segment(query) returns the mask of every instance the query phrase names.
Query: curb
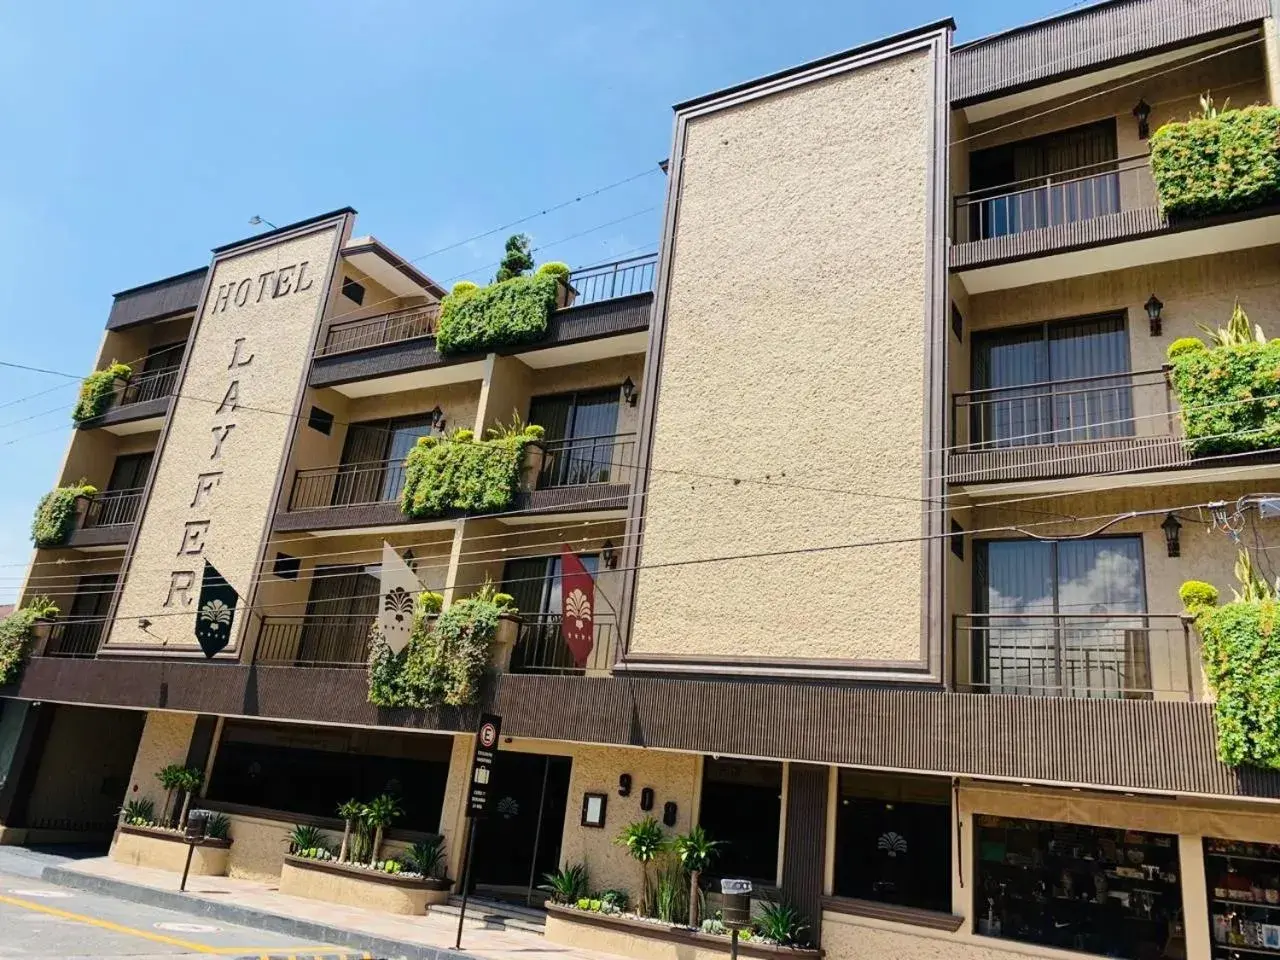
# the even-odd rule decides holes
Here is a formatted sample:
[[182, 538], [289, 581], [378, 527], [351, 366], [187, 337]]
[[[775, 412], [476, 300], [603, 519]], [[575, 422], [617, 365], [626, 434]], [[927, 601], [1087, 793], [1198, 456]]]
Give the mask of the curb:
[[[63, 867], [53, 866], [44, 869], [41, 878], [45, 882], [140, 904], [251, 927], [305, 941], [328, 943], [351, 950], [358, 956], [364, 955], [386, 960], [482, 960], [474, 955], [449, 949], [399, 941], [310, 921], [306, 921], [259, 909], [210, 900], [189, 894], [164, 890], [105, 877], [94, 876]], [[260, 960], [261, 955], [246, 955], [246, 960]], [[316, 956], [333, 957], [333, 950]]]

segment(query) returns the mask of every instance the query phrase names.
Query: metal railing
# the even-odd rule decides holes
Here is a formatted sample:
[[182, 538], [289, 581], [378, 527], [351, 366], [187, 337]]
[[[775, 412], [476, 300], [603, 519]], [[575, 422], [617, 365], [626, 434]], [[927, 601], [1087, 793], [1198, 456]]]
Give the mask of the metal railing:
[[562, 615], [558, 613], [521, 614], [517, 638], [511, 657], [510, 672], [515, 673], [548, 673], [572, 675], [582, 674], [589, 670], [611, 670], [616, 653], [617, 629], [612, 618], [597, 618], [594, 623], [594, 644], [582, 662], [577, 662], [564, 639], [561, 630]]
[[1172, 436], [1178, 431], [1178, 418], [1166, 370], [1162, 369], [1120, 373], [959, 392], [952, 396], [952, 437], [957, 452], [1146, 436]]
[[125, 406], [168, 397], [174, 392], [179, 371], [178, 365], [144, 372], [132, 378], [114, 394], [114, 406]]
[[48, 639], [44, 649], [44, 655], [50, 657], [91, 658], [95, 657], [105, 634], [106, 621], [100, 618], [79, 620], [62, 620], [51, 624]]
[[635, 461], [635, 433], [577, 438], [547, 443], [544, 447], [543, 463], [537, 479], [537, 489], [543, 489], [580, 485], [612, 483], [632, 483]]
[[434, 336], [440, 312], [440, 303], [432, 303], [423, 306], [400, 310], [377, 316], [333, 324], [329, 329], [318, 355], [322, 356], [361, 349], [421, 337]]
[[1136, 197], [1150, 192], [1154, 206], [1154, 190], [1147, 154], [1101, 162], [959, 195], [954, 200], [954, 242], [961, 243], [1017, 234], [1031, 230], [1077, 222], [1119, 212], [1124, 209], [1126, 196]]
[[287, 507], [289, 512], [327, 508], [337, 506], [351, 506], [393, 502], [399, 499], [405, 480], [405, 463], [401, 459], [343, 464], [336, 466], [296, 471]]
[[277, 665], [364, 667], [368, 661], [371, 629], [376, 619], [376, 613], [362, 616], [346, 614], [264, 618], [254, 657], [254, 663]]
[[640, 256], [572, 271], [569, 277], [569, 285], [577, 292], [573, 305], [578, 306], [653, 291], [658, 257], [657, 252]]
[[1194, 699], [1196, 690], [1192, 634], [1179, 616], [1136, 614], [1086, 614], [956, 615], [953, 627], [957, 687], [963, 691], [1081, 698]]
[[82, 522], [83, 528], [129, 525], [136, 521], [144, 492], [142, 488], [103, 491], [90, 497]]

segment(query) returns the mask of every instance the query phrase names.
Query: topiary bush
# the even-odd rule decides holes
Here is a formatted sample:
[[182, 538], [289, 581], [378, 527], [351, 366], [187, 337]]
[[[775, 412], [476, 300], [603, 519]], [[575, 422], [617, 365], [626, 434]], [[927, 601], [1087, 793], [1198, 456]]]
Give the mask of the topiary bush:
[[1172, 219], [1205, 216], [1243, 210], [1280, 201], [1280, 107], [1253, 106], [1163, 126], [1150, 137], [1151, 165], [1162, 212]]
[[570, 267], [563, 262], [551, 261], [540, 265], [536, 272], [539, 275], [548, 275], [556, 277], [567, 284], [571, 273]]
[[59, 609], [48, 597], [38, 596], [25, 606], [15, 611], [0, 621], [0, 687], [17, 680], [30, 649], [36, 623], [42, 619], [49, 619], [57, 615]]
[[1219, 598], [1219, 591], [1213, 585], [1203, 581], [1190, 580], [1183, 583], [1179, 591], [1179, 598], [1187, 612], [1193, 612], [1199, 607], [1216, 605]]
[[1171, 358], [1171, 380], [1181, 406], [1181, 415], [1190, 453], [1194, 456], [1270, 449], [1280, 445], [1280, 340], [1182, 352]]
[[82, 383], [78, 399], [72, 413], [74, 422], [79, 423], [98, 416], [106, 411], [118, 380], [126, 381], [133, 375], [130, 365], [114, 362], [108, 368], [89, 374]]
[[511, 506], [518, 491], [526, 446], [541, 436], [541, 428], [527, 427], [521, 434], [496, 436], [483, 441], [474, 440], [471, 431], [461, 430], [448, 439], [422, 437], [406, 457], [405, 482], [401, 497], [401, 509], [408, 517], [419, 518], [437, 517], [450, 510], [480, 513], [504, 510]]
[[505, 243], [504, 254], [495, 277], [495, 283], [501, 283], [523, 275], [533, 268], [534, 264], [531, 247], [531, 242], [528, 236], [524, 234], [517, 234], [509, 237]]
[[471, 281], [462, 280], [456, 283], [452, 289], [451, 294], [456, 297], [464, 297], [481, 289], [479, 285]]
[[550, 317], [556, 306], [559, 281], [553, 274], [538, 274], [531, 276], [520, 276], [479, 289], [458, 293], [457, 289], [443, 300], [436, 335], [437, 349], [444, 355], [484, 351], [536, 341], [545, 336]]
[[46, 548], [64, 545], [74, 531], [76, 522], [76, 502], [79, 497], [95, 495], [98, 489], [82, 480], [79, 484], [57, 488], [43, 496], [36, 509], [31, 528], [31, 538], [35, 547]]
[[1184, 337], [1174, 340], [1167, 349], [1166, 354], [1168, 359], [1172, 360], [1181, 355], [1205, 350], [1206, 346], [1203, 341], [1196, 337]]

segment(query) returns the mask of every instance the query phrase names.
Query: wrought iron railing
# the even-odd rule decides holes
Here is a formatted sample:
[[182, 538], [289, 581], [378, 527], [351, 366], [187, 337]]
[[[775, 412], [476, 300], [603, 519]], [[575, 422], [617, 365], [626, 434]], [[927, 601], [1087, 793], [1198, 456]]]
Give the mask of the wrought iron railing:
[[969, 451], [1122, 438], [1136, 436], [1175, 436], [1179, 429], [1179, 418], [1165, 369], [1155, 369], [967, 391], [953, 394], [952, 431], [956, 451]]
[[289, 512], [329, 508], [336, 506], [355, 506], [398, 501], [405, 479], [405, 463], [401, 459], [344, 464], [330, 467], [296, 471], [287, 507]]
[[510, 669], [511, 673], [529, 673], [582, 674], [587, 671], [607, 670], [612, 667], [616, 654], [617, 632], [614, 618], [597, 618], [594, 622], [594, 640], [591, 650], [582, 658], [576, 657], [564, 639], [561, 628], [562, 616], [558, 613], [521, 613], [516, 643], [512, 653]]
[[90, 497], [82, 522], [83, 528], [129, 525], [136, 521], [144, 492], [142, 488], [103, 491]]
[[44, 655], [52, 657], [93, 658], [101, 645], [105, 632], [106, 620], [101, 618], [79, 620], [71, 619], [57, 621], [50, 626], [48, 639], [44, 649]]
[[1154, 205], [1154, 189], [1147, 155], [1143, 154], [1083, 166], [1049, 175], [1031, 178], [960, 195], [954, 200], [954, 224], [955, 242], [962, 243], [1022, 233], [1031, 230], [1077, 222], [1119, 212], [1126, 207], [1126, 197], [1151, 196]]
[[572, 271], [569, 277], [569, 284], [576, 292], [574, 305], [579, 306], [653, 291], [658, 257], [657, 252], [640, 256]]
[[263, 618], [253, 662], [274, 665], [364, 667], [368, 662], [371, 630], [376, 619], [376, 614], [359, 615], [338, 614], [332, 615], [284, 616]]
[[577, 438], [551, 442], [544, 445], [543, 463], [537, 479], [538, 489], [594, 484], [628, 484], [632, 482], [635, 465], [635, 433]]
[[1179, 616], [1136, 613], [1080, 614], [958, 615], [953, 619], [957, 686], [964, 691], [1081, 698], [1194, 699], [1196, 687], [1192, 633]]
[[150, 371], [146, 371], [131, 379], [114, 393], [114, 406], [125, 406], [159, 399], [170, 396], [175, 390], [180, 367], [173, 366]]
[[336, 323], [330, 327], [318, 355], [322, 356], [356, 350], [421, 337], [434, 336], [440, 312], [440, 303], [433, 303], [423, 306], [395, 311], [374, 317]]

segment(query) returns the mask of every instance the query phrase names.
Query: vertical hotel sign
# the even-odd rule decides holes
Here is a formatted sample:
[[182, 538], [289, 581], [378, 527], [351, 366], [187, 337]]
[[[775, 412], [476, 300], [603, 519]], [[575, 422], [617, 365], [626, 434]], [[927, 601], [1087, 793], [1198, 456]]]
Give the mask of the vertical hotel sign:
[[[344, 213], [266, 241], [222, 249], [216, 256], [163, 442], [150, 495], [124, 571], [124, 583], [106, 647], [195, 647], [197, 602], [206, 568], [213, 569], [240, 598], [228, 636], [232, 641], [241, 634], [264, 540], [268, 536], [278, 474], [295, 427], [295, 409], [309, 366], [313, 340], [338, 249], [350, 226]], [[151, 622], [144, 631], [139, 626], [140, 617]]]

